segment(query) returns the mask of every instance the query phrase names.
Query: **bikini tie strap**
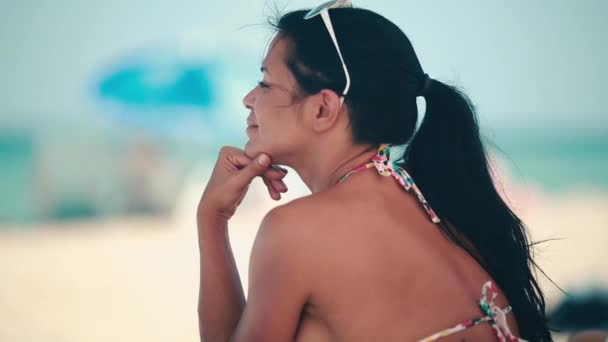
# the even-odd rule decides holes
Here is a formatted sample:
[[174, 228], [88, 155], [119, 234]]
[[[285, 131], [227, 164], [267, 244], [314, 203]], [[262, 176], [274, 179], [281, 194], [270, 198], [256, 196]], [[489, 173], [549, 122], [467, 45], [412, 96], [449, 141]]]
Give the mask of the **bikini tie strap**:
[[379, 148], [377, 154], [372, 159], [373, 164], [380, 174], [384, 176], [391, 176], [407, 191], [412, 190], [416, 195], [418, 199], [434, 223], [439, 223], [440, 219], [432, 209], [419, 189], [414, 182], [412, 177], [402, 167], [395, 163], [390, 161], [390, 144], [382, 144]]
[[[494, 300], [497, 296], [497, 292], [496, 288], [492, 282], [488, 281], [482, 286], [482, 295], [479, 302], [481, 308], [485, 316], [475, 319], [467, 320], [456, 325], [419, 340], [417, 342], [433, 342], [445, 337], [468, 329], [487, 322], [490, 325], [500, 342], [526, 342], [525, 340], [518, 338], [512, 334], [507, 324], [506, 315], [512, 311], [511, 305], [502, 309], [494, 304]], [[488, 290], [492, 296], [488, 299]]]
[[381, 176], [391, 176], [407, 191], [412, 190], [416, 195], [419, 201], [431, 219], [433, 223], [439, 223], [440, 219], [432, 209], [414, 182], [412, 178], [404, 169], [394, 162], [390, 162], [390, 144], [382, 144], [378, 149], [377, 154], [372, 157], [372, 161], [361, 165], [352, 170], [340, 178], [338, 182], [339, 184], [353, 173], [361, 171], [370, 168], [375, 167]]
[[[487, 281], [482, 288], [482, 295], [479, 304], [482, 310], [488, 318], [488, 322], [496, 334], [500, 342], [519, 342], [526, 341], [515, 336], [511, 331], [507, 323], [506, 314], [512, 310], [510, 306], [504, 309], [502, 309], [494, 303], [494, 301], [498, 294], [495, 284], [491, 281]], [[490, 296], [488, 299], [488, 293], [489, 292]]]

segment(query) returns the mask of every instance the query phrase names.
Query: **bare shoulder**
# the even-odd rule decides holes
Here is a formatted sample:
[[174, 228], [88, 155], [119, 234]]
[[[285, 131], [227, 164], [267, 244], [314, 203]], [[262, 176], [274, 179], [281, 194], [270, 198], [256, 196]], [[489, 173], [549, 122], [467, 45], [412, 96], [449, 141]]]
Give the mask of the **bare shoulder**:
[[317, 260], [327, 266], [333, 261], [340, 267], [343, 261], [350, 264], [353, 258], [365, 259], [365, 262], [376, 262], [375, 267], [379, 267], [389, 258], [409, 259], [412, 264], [421, 260], [419, 256], [428, 252], [421, 248], [425, 245], [419, 241], [420, 236], [409, 230], [411, 223], [398, 208], [392, 208], [386, 204], [386, 199], [355, 196], [349, 191], [327, 191], [297, 199], [273, 209], [264, 217], [259, 234], [261, 239], [280, 240], [286, 253], [307, 255], [309, 263]]
[[[266, 214], [263, 220], [261, 229], [268, 225], [276, 227], [273, 230], [289, 230], [289, 234], [296, 234], [298, 238], [302, 238], [308, 235], [315, 234], [322, 230], [327, 233], [326, 227], [341, 221], [344, 211], [348, 206], [345, 200], [341, 200], [339, 196], [331, 192], [324, 192], [298, 198], [280, 206], [274, 208]], [[280, 226], [285, 228], [278, 228]]]
[[298, 202], [277, 207], [266, 214], [262, 221], [251, 252], [249, 267], [249, 278], [247, 303], [240, 321], [235, 341], [286, 341], [292, 339], [298, 329], [302, 311], [318, 287], [317, 267], [320, 263], [319, 255], [315, 249], [317, 245], [310, 242], [313, 235], [302, 215], [300, 206]]
[[325, 214], [328, 205], [332, 205], [323, 196], [312, 195], [299, 198], [282, 205], [275, 207], [266, 214], [261, 222], [259, 234], [263, 237], [272, 237], [278, 239], [282, 239], [284, 243], [293, 243], [297, 241], [302, 241], [303, 238], [307, 240], [316, 233], [316, 229], [323, 224], [323, 220], [328, 218]]
[[320, 221], [323, 216], [315, 213], [315, 209], [322, 205], [310, 196], [300, 198], [274, 208], [267, 213], [262, 220], [256, 240], [271, 240], [281, 244], [288, 250], [296, 249], [304, 242], [309, 241], [316, 233], [316, 229], [321, 223]]
[[256, 239], [256, 245], [267, 245], [271, 243], [288, 255], [292, 258], [295, 254], [306, 255], [309, 261], [319, 257], [320, 245], [331, 231], [326, 228], [332, 225], [332, 221], [337, 219], [335, 215], [330, 214], [335, 211], [336, 204], [323, 194], [315, 194], [293, 200], [285, 204], [275, 207], [266, 214], [262, 220]]

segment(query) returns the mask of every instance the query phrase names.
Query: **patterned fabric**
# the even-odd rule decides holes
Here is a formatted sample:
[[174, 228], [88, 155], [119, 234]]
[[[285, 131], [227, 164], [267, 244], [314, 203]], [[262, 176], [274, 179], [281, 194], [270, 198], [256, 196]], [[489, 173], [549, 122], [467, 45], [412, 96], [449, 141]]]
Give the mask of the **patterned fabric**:
[[389, 164], [390, 160], [390, 148], [388, 144], [384, 144], [379, 147], [377, 154], [373, 157], [371, 162], [361, 165], [352, 170], [339, 179], [338, 183], [343, 181], [353, 173], [364, 170], [368, 168], [375, 167], [382, 176], [391, 176], [396, 179], [399, 184], [407, 191], [412, 190], [434, 223], [439, 223], [440, 219], [431, 208], [419, 189], [415, 184], [412, 178], [405, 170], [395, 163], [392, 163], [392, 168]]
[[[489, 323], [498, 338], [499, 342], [526, 342], [524, 340], [514, 336], [507, 325], [506, 315], [513, 310], [510, 306], [502, 309], [495, 304], [494, 300], [497, 296], [497, 289], [492, 281], [487, 281], [483, 286], [479, 305], [485, 316], [476, 319], [468, 320], [449, 328], [422, 339], [418, 342], [430, 342], [465, 330], [486, 322]], [[378, 149], [377, 154], [373, 157], [371, 162], [366, 163], [355, 168], [340, 178], [339, 183], [343, 182], [347, 177], [354, 173], [373, 167], [383, 176], [391, 176], [407, 191], [413, 191], [430, 218], [434, 223], [439, 223], [440, 219], [432, 209], [411, 177], [403, 168], [393, 162], [389, 166], [390, 158], [390, 144], [382, 144]]]
[[[511, 305], [502, 309], [493, 302], [497, 295], [497, 289], [492, 281], [487, 281], [482, 288], [482, 294], [479, 303], [481, 309], [486, 315], [474, 320], [468, 320], [449, 328], [422, 339], [417, 342], [429, 342], [438, 340], [441, 338], [460, 332], [478, 325], [482, 323], [488, 322], [498, 338], [499, 342], [524, 342], [526, 341], [513, 335], [509, 328], [507, 323], [506, 314], [512, 311]], [[490, 291], [491, 297], [487, 298]]]

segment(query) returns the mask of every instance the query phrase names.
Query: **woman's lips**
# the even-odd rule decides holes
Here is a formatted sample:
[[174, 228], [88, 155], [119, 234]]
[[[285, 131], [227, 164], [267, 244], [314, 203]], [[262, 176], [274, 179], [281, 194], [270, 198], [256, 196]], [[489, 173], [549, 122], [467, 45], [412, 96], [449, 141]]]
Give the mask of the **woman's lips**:
[[258, 128], [258, 126], [256, 125], [249, 125], [246, 129], [246, 133], [248, 133]]
[[253, 121], [251, 116], [247, 118], [246, 122], [248, 127], [246, 128], [248, 129], [252, 127], [258, 127], [258, 125], [254, 122], [256, 121]]

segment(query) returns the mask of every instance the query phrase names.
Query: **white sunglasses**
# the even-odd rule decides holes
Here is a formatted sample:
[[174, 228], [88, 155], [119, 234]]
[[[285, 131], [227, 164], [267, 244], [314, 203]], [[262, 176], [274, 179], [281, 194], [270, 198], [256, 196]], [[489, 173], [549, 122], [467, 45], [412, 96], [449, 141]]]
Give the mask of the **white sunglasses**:
[[322, 4], [314, 8], [307, 13], [304, 17], [305, 21], [306, 20], [310, 19], [320, 14], [327, 29], [333, 41], [341, 61], [344, 71], [346, 79], [346, 85], [344, 90], [340, 98], [340, 108], [344, 101], [344, 99], [347, 94], [350, 87], [350, 76], [341, 53], [331, 21], [328, 10], [332, 8], [337, 8], [352, 7], [351, 1], [347, 0], [333, 0]]

